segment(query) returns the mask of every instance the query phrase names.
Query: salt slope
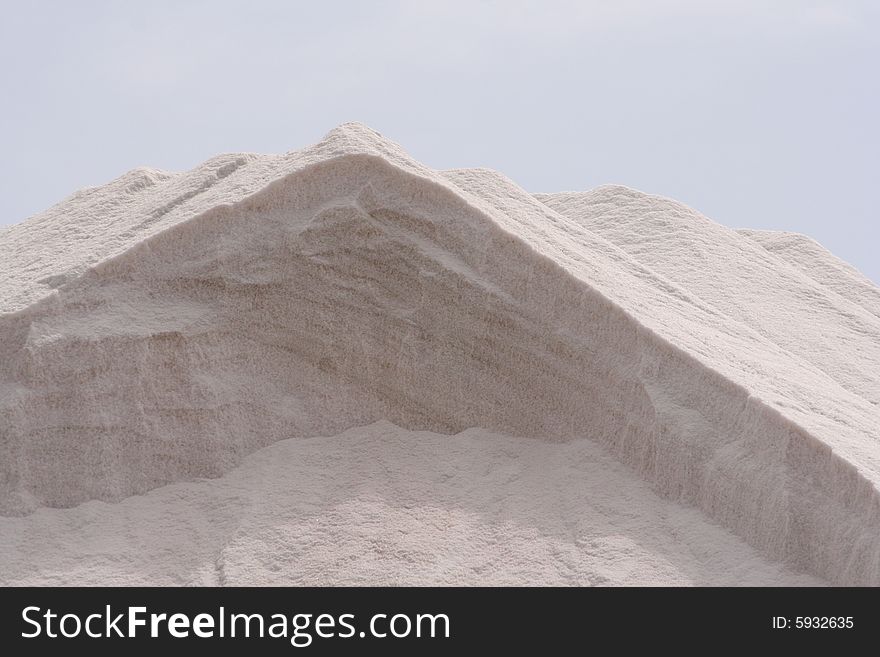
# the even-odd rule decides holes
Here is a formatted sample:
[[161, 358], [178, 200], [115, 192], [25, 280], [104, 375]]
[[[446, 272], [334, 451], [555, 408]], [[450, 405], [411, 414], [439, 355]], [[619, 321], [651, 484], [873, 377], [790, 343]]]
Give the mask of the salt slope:
[[[404, 426], [451, 433], [472, 426], [560, 440], [587, 437], [601, 441], [665, 495], [699, 507], [766, 554], [836, 582], [877, 583], [879, 569], [876, 410], [830, 377], [643, 265], [611, 243], [559, 214], [500, 177], [465, 172], [440, 175], [410, 160], [400, 149], [362, 126], [346, 125], [313, 148], [283, 157], [252, 158], [224, 176], [183, 174], [157, 185], [132, 210], [97, 219], [101, 239], [60, 261], [37, 241], [50, 230], [33, 219], [33, 243], [19, 227], [13, 247], [0, 235], [4, 262], [34, 262], [30, 277], [9, 266], [0, 365], [0, 420], [4, 425], [3, 500], [8, 514], [95, 499], [118, 499], [174, 480], [224, 473], [258, 447], [292, 436], [328, 435], [384, 417]], [[50, 290], [39, 280], [66, 271], [66, 282]]]
[[874, 404], [880, 403], [880, 318], [857, 302], [859, 288], [852, 284], [841, 286], [853, 293], [845, 296], [809, 276], [800, 268], [776, 256], [748, 237], [712, 221], [681, 203], [621, 186], [604, 186], [588, 192], [538, 195], [539, 200], [604, 237], [667, 279], [680, 285], [733, 319], [749, 326], [795, 356], [816, 366], [844, 387]]
[[770, 252], [790, 263], [812, 279], [848, 300], [861, 306], [880, 319], [880, 288], [855, 268], [835, 256], [813, 239], [805, 235], [791, 232], [741, 229], [737, 232], [753, 239]]
[[259, 450], [222, 478], [174, 484], [113, 504], [93, 501], [72, 509], [42, 509], [25, 518], [0, 518], [0, 585], [331, 585], [504, 585], [524, 583], [554, 585], [816, 585], [822, 583], [761, 559], [756, 551], [694, 510], [657, 497], [648, 485], [591, 441], [551, 442], [513, 438], [475, 429], [451, 436], [402, 430], [388, 423], [379, 423], [326, 438], [290, 439]]

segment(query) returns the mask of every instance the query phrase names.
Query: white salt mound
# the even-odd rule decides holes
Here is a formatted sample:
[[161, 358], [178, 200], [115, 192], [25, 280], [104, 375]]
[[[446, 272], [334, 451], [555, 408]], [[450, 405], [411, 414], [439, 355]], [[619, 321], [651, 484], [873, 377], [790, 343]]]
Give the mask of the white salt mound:
[[102, 187], [85, 190], [0, 235], [0, 512], [0, 583], [515, 583], [880, 584], [880, 290], [809, 240], [727, 230], [680, 204], [620, 187], [533, 197], [499, 174], [484, 170], [432, 171], [365, 126], [346, 123], [313, 147], [283, 156], [228, 155], [180, 175], [140, 168]]
[[822, 582], [761, 558], [755, 550], [693, 509], [658, 497], [645, 482], [587, 438], [561, 443], [513, 438], [474, 428], [453, 436], [403, 430], [388, 423], [378, 423], [327, 438], [287, 439], [258, 451], [221, 478], [169, 485], [115, 504], [93, 501], [71, 509], [42, 509], [24, 518], [0, 518], [0, 581], [8, 584], [309, 585], [543, 584], [550, 585], [675, 585], [683, 583], [741, 585], [816, 585]]

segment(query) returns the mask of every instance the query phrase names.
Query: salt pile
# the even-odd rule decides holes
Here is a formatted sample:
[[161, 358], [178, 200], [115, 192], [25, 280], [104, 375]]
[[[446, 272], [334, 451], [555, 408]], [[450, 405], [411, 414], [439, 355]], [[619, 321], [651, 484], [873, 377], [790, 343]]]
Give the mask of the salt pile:
[[678, 203], [620, 187], [534, 197], [492, 170], [431, 171], [369, 128], [346, 123], [315, 146], [282, 156], [239, 154], [217, 157], [184, 174], [138, 169], [100, 188], [89, 188], [0, 235], [0, 583], [515, 583], [880, 584], [880, 291], [869, 281], [801, 235], [727, 230]]

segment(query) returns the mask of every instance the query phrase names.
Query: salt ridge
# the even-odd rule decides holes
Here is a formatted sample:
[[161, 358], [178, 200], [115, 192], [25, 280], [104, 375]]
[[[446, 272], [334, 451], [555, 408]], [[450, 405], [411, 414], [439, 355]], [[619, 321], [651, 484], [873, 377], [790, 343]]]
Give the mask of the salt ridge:
[[[483, 171], [432, 172], [362, 125], [348, 124], [314, 147], [284, 156], [231, 156], [120, 195], [118, 185], [68, 213], [64, 204], [0, 234], [0, 259], [6, 271], [1, 318], [0, 416], [5, 436], [1, 497], [6, 513], [24, 514], [42, 505], [67, 506], [91, 499], [119, 500], [169, 482], [227, 472], [249, 452], [292, 436], [330, 435], [384, 418], [404, 427], [453, 433], [473, 426], [553, 440], [593, 439], [602, 444], [666, 497], [697, 507], [769, 557], [837, 583], [880, 583], [880, 517], [876, 407], [821, 367], [776, 343], [753, 324], [735, 317], [678, 281], [494, 173]], [[66, 234], [92, 221], [80, 244], [69, 248]]]

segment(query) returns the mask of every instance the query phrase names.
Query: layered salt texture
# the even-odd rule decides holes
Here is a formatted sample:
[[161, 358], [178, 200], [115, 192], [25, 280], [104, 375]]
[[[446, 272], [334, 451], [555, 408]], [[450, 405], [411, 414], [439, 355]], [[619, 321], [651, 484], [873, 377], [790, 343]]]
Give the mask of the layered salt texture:
[[519, 583], [880, 584], [880, 290], [806, 237], [725, 229], [677, 202], [619, 187], [533, 196], [493, 170], [431, 171], [369, 128], [346, 123], [315, 146], [282, 156], [222, 155], [185, 174], [138, 168], [103, 187], [85, 190], [0, 235], [0, 513], [0, 583]]

